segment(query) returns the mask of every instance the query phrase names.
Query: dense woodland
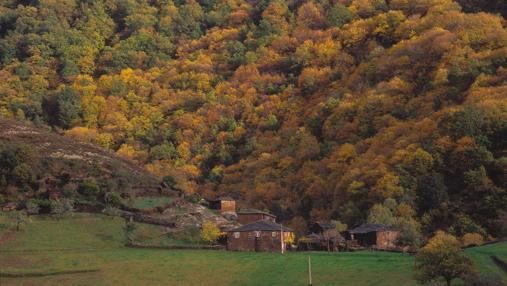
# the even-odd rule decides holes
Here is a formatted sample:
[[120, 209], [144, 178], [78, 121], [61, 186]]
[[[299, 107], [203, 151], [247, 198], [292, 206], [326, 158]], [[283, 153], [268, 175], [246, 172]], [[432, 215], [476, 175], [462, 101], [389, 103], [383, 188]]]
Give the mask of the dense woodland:
[[[306, 220], [335, 219], [352, 226], [367, 220], [401, 226], [410, 242], [437, 229], [446, 229], [459, 236], [469, 233], [498, 237], [507, 233], [507, 26], [504, 1], [460, 1], [463, 6], [451, 0], [227, 0], [0, 0], [0, 116], [25, 121], [100, 145], [135, 162], [184, 192], [203, 196], [230, 195], [247, 205], [269, 210], [298, 230], [304, 229]], [[31, 190], [7, 170], [2, 170], [1, 188], [16, 186], [23, 193]]]

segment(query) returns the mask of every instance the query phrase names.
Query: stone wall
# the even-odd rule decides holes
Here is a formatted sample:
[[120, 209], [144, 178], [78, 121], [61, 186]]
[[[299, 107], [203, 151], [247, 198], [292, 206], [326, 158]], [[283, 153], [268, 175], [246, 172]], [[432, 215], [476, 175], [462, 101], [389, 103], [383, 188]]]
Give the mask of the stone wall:
[[380, 231], [378, 232], [377, 233], [377, 240], [376, 247], [379, 249], [391, 249], [396, 248], [396, 244], [398, 240], [400, 233], [399, 231]]
[[[279, 252], [281, 248], [280, 239], [280, 231], [260, 231], [260, 236], [256, 238], [256, 234], [255, 230], [250, 232], [239, 232], [239, 238], [236, 238], [234, 232], [228, 232], [227, 239], [227, 250], [238, 251], [251, 251], [274, 252]], [[291, 234], [288, 232], [284, 232], [284, 238]]]

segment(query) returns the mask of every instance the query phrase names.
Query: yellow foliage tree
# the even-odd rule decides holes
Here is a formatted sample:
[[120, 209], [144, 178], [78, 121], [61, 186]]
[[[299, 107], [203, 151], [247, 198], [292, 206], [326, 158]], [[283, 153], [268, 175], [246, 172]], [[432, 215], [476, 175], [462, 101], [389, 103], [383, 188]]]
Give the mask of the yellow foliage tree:
[[213, 223], [209, 221], [206, 221], [202, 226], [202, 228], [200, 234], [201, 239], [205, 242], [209, 244], [212, 244], [216, 242], [221, 235], [220, 229]]

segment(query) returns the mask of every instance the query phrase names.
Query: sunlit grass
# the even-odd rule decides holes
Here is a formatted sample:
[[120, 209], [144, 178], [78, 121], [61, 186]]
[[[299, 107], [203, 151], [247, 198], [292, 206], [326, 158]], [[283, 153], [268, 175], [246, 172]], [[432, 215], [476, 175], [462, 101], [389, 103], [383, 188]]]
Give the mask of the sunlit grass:
[[[2, 285], [32, 284], [37, 285], [307, 285], [307, 259], [311, 255], [314, 285], [417, 285], [412, 277], [413, 257], [405, 254], [381, 252], [357, 252], [335, 253], [316, 252], [308, 253], [299, 252], [282, 255], [278, 253], [250, 253], [204, 250], [164, 250], [134, 249], [124, 247], [123, 220], [100, 215], [76, 214], [58, 220], [47, 217], [34, 217], [23, 231], [15, 233], [13, 237], [1, 245], [0, 260], [1, 272], [20, 273], [90, 269], [101, 269], [97, 272], [32, 278], [2, 278]], [[468, 250], [466, 252], [476, 261], [479, 271], [487, 273], [495, 273], [507, 279], [488, 258], [492, 254], [505, 258], [507, 254], [507, 242]], [[13, 220], [0, 214], [0, 229]]]

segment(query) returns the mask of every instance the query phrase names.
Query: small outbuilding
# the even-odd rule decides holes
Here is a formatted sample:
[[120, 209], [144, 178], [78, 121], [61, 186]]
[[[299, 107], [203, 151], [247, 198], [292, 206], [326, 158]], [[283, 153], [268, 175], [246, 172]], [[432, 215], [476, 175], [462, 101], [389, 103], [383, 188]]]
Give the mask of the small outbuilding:
[[239, 224], [248, 224], [261, 220], [269, 221], [274, 223], [276, 218], [276, 216], [270, 213], [263, 211], [255, 209], [244, 209], [237, 212], [238, 220]]
[[387, 250], [396, 249], [398, 240], [400, 235], [400, 231], [398, 229], [380, 224], [367, 223], [369, 224], [364, 224], [351, 230], [347, 231], [350, 244], [352, 248], [357, 247], [365, 247], [377, 249], [382, 250]]
[[230, 197], [221, 197], [216, 199], [208, 200], [210, 209], [218, 210], [222, 213], [227, 213], [227, 212], [231, 213], [236, 212], [236, 203], [234, 199]]
[[254, 251], [258, 252], [260, 251], [277, 252], [287, 248], [286, 242], [290, 240], [294, 235], [293, 230], [280, 224], [267, 220], [260, 220], [228, 231], [227, 234], [227, 250], [238, 251]]
[[310, 224], [310, 231], [317, 234], [322, 236], [323, 237], [328, 237], [332, 238], [337, 236], [338, 235], [339, 235], [336, 230], [336, 224], [332, 222], [318, 221], [319, 222], [314, 222]]
[[310, 233], [302, 237], [299, 241], [300, 248], [303, 250], [318, 250], [337, 251], [345, 246], [345, 241], [343, 237], [337, 232], [335, 223], [331, 222], [318, 221], [311, 223], [309, 229]]

